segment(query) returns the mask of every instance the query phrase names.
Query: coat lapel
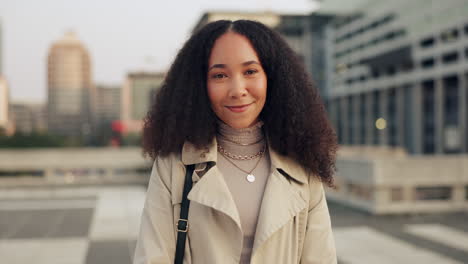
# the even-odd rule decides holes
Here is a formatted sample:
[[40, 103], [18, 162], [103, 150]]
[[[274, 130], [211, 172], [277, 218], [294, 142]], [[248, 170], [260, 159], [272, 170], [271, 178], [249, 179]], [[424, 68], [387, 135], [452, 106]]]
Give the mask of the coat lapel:
[[188, 199], [203, 205], [210, 207], [227, 215], [235, 222], [241, 230], [240, 218], [235, 203], [226, 183], [223, 177], [220, 173], [217, 167], [213, 167], [206, 172], [188, 194]]
[[[281, 156], [270, 150], [270, 154], [272, 165], [272, 172], [268, 180], [265, 190], [257, 225], [252, 255], [252, 258], [258, 249], [277, 231], [282, 227], [296, 215], [308, 206], [308, 202], [301, 195], [298, 188], [294, 188], [291, 181], [288, 176], [298, 182], [298, 184], [305, 184], [307, 180], [304, 170], [299, 167], [284, 160], [287, 157]], [[283, 170], [288, 175], [279, 172], [279, 170]]]
[[[240, 217], [234, 200], [222, 174], [221, 174], [216, 166], [212, 166], [200, 179], [198, 176], [193, 177], [198, 181], [192, 188], [188, 195], [188, 199], [221, 212], [227, 215], [236, 223], [241, 231]], [[198, 149], [188, 142], [184, 144], [182, 155], [182, 160], [185, 165], [194, 164], [204, 164], [208, 162], [217, 162], [217, 143], [215, 138], [209, 147], [202, 149]]]

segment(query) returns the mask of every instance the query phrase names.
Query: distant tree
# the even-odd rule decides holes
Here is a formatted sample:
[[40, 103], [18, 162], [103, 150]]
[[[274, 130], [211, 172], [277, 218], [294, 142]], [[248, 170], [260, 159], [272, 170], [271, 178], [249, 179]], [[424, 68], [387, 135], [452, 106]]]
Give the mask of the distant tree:
[[92, 135], [90, 143], [91, 146], [109, 146], [114, 133], [112, 130], [112, 122], [108, 121], [107, 121], [100, 123], [97, 127], [95, 133]]
[[122, 135], [122, 140], [121, 145], [124, 146], [141, 146], [141, 134], [137, 133], [130, 133], [123, 136]]

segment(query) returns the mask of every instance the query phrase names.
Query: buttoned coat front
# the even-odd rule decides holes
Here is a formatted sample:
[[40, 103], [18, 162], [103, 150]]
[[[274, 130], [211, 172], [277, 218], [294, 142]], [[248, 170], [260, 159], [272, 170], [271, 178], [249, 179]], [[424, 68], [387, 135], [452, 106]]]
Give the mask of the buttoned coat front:
[[[217, 155], [217, 144], [215, 139], [209, 148], [199, 150], [189, 143], [184, 144], [181, 154], [174, 154], [156, 159], [153, 166], [146, 197], [141, 223], [141, 227], [134, 258], [134, 264], [172, 264], [174, 260], [177, 231], [175, 224], [179, 217], [185, 173], [185, 165], [196, 164], [195, 171], [192, 177], [194, 184], [188, 195], [190, 201], [188, 238], [185, 249], [184, 264], [238, 264], [241, 256], [243, 237], [239, 214], [228, 187], [216, 165]], [[328, 209], [322, 184], [317, 178], [311, 177], [294, 161], [270, 149], [271, 173], [267, 181], [258, 220], [251, 260], [252, 264], [274, 263], [329, 264], [337, 262], [334, 242]]]

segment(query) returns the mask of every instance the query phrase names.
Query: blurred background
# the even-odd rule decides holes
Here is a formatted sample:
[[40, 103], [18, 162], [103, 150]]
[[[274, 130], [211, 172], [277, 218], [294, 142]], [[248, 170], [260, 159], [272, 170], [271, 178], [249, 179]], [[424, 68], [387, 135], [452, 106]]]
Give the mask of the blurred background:
[[191, 33], [209, 22], [221, 19], [255, 19], [279, 31], [301, 59], [320, 92], [340, 142], [335, 189], [326, 190], [340, 263], [468, 263], [468, 0], [400, 0], [388, 1], [372, 0], [206, 1], [117, 1], [1, 0], [0, 5], [0, 263], [131, 263], [152, 162], [142, 156], [140, 148], [142, 121], [176, 53]]

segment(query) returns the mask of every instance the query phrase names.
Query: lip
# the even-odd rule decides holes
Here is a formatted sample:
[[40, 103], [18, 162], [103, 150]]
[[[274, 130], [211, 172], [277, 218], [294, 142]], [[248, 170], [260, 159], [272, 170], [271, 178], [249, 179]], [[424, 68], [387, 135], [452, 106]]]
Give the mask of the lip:
[[240, 113], [245, 111], [254, 103], [249, 103], [251, 104], [247, 104], [235, 106], [224, 106], [227, 108], [231, 111], [236, 113]]

